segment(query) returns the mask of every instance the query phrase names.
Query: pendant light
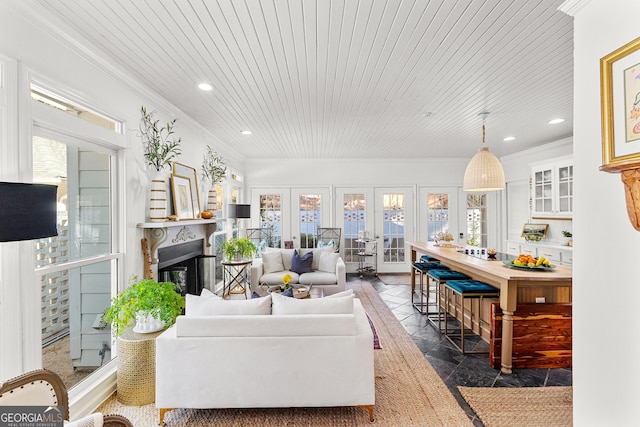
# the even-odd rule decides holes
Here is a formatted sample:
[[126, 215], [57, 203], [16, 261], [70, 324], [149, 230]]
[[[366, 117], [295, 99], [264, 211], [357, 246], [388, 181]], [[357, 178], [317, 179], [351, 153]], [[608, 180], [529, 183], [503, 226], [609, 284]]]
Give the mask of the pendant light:
[[482, 132], [482, 146], [469, 162], [465, 171], [463, 183], [463, 190], [473, 192], [482, 192], [500, 190], [505, 189], [505, 178], [503, 168], [499, 160], [485, 145], [485, 119], [489, 112], [483, 112], [479, 114], [483, 119]]

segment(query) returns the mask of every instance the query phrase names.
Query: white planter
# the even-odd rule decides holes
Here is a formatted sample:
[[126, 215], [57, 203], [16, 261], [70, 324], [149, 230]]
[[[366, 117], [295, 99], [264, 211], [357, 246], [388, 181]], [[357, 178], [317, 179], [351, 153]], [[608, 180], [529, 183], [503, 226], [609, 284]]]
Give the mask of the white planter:
[[164, 176], [159, 171], [153, 178], [151, 182], [150, 195], [149, 212], [150, 222], [164, 222], [167, 217], [167, 201], [166, 182]]
[[154, 317], [146, 312], [136, 314], [136, 324], [133, 329], [134, 332], [139, 333], [151, 333], [159, 331], [164, 328], [164, 322], [160, 319]]
[[573, 238], [567, 237], [562, 237], [561, 240], [561, 244], [564, 246], [569, 246], [572, 239]]

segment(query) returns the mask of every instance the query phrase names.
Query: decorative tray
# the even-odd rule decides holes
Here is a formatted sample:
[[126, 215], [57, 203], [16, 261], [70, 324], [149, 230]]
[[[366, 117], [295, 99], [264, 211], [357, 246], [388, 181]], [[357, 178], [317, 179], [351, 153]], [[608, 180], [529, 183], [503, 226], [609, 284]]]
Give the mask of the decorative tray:
[[554, 265], [546, 266], [540, 265], [542, 266], [531, 266], [523, 265], [519, 266], [513, 264], [513, 260], [505, 260], [503, 261], [502, 261], [504, 265], [511, 268], [529, 270], [541, 270], [539, 271], [550, 270], [556, 268], [556, 266]]

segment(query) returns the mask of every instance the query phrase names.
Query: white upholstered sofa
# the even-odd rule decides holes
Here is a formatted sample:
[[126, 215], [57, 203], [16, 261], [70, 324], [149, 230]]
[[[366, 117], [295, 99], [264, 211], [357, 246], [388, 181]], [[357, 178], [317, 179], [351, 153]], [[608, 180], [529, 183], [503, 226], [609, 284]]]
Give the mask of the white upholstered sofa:
[[164, 422], [165, 412], [173, 408], [241, 408], [362, 406], [367, 408], [372, 422], [375, 399], [375, 381], [372, 331], [361, 303], [352, 294], [314, 299], [297, 299], [274, 294], [264, 297], [245, 300], [224, 300], [204, 294], [200, 297], [187, 295], [186, 315], [178, 317], [175, 324], [156, 339], [156, 406], [159, 410], [160, 423]]
[[263, 285], [281, 285], [283, 276], [291, 274], [291, 285], [312, 285], [317, 288], [323, 288], [324, 294], [328, 295], [344, 291], [346, 282], [346, 267], [339, 253], [333, 252], [333, 246], [327, 246], [322, 248], [306, 249], [292, 249], [266, 248], [261, 254], [261, 258], [254, 259], [250, 271], [250, 280], [251, 290], [263, 295], [266, 293]]

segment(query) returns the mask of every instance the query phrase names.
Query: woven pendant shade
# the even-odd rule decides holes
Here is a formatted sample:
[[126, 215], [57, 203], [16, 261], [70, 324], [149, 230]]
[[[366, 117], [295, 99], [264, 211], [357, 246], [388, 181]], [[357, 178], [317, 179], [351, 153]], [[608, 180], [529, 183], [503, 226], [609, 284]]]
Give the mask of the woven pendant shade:
[[[463, 183], [463, 191], [480, 192], [500, 190], [505, 189], [505, 178], [503, 168], [498, 158], [484, 145], [485, 139], [485, 127], [483, 122], [482, 131], [482, 139], [483, 145], [471, 159], [465, 171]], [[480, 113], [483, 118], [490, 113]]]

